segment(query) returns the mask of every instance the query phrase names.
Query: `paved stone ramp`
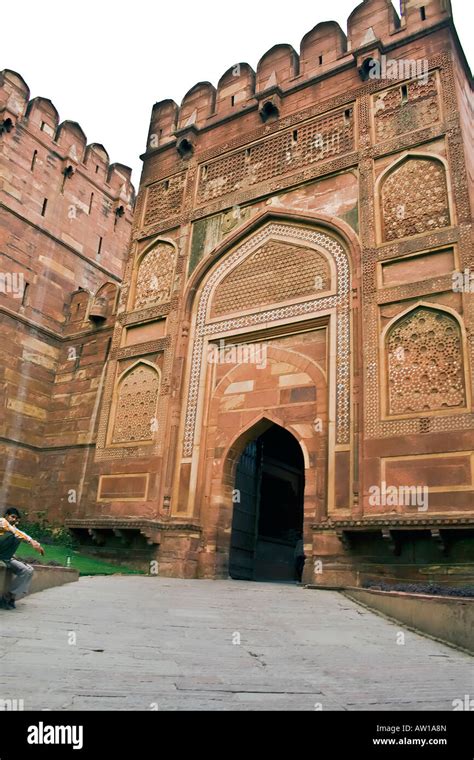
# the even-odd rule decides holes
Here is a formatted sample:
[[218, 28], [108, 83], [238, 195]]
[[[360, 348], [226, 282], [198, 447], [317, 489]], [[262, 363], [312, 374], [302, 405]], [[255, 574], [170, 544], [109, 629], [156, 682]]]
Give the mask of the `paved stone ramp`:
[[[25, 699], [25, 709], [104, 710], [316, 710], [320, 704], [323, 710], [452, 710], [452, 700], [474, 692], [473, 660], [468, 655], [405, 630], [405, 645], [397, 644], [397, 635], [404, 629], [368, 611], [335, 592], [307, 590], [291, 585], [116, 576], [81, 579], [78, 583], [44, 591], [25, 600], [14, 612], [0, 611], [0, 698]], [[76, 646], [68, 643], [76, 634]]]

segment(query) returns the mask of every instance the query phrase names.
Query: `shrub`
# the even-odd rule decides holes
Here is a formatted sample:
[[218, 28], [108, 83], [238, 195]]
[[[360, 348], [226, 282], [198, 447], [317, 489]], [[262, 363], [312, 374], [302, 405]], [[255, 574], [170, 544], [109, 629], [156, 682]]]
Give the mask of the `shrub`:
[[36, 513], [37, 517], [37, 521], [30, 521], [28, 518], [28, 513], [25, 512], [25, 516], [18, 527], [33, 538], [46, 545], [61, 545], [72, 549], [77, 546], [77, 542], [68, 530], [62, 526], [57, 526], [49, 524], [42, 512]]
[[367, 580], [362, 583], [362, 588], [385, 591], [398, 591], [407, 593], [411, 593], [458, 597], [474, 597], [474, 586], [456, 587], [441, 586], [433, 583], [389, 583], [381, 581]]

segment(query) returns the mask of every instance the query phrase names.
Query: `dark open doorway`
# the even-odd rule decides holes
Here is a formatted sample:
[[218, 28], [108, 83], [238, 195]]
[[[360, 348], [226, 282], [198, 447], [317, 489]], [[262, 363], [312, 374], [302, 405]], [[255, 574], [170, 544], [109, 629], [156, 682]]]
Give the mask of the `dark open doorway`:
[[301, 449], [295, 438], [287, 430], [273, 424], [267, 431], [248, 444], [241, 456], [237, 466], [229, 568], [229, 575], [235, 579], [278, 581], [296, 581], [296, 546], [302, 535], [303, 526], [304, 478], [304, 461]]

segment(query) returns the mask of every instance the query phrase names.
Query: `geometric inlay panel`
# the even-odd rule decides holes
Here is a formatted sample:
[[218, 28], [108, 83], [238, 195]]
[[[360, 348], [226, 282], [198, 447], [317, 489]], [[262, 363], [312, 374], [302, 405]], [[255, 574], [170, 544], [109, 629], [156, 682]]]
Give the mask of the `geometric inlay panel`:
[[263, 245], [236, 268], [219, 284], [213, 301], [211, 315], [215, 317], [234, 312], [260, 307], [306, 296], [314, 296], [315, 290], [326, 291], [330, 288], [330, 269], [326, 258], [320, 253], [310, 248], [306, 248], [281, 241], [271, 240]]
[[354, 117], [353, 108], [346, 108], [317, 118], [290, 130], [283, 131], [236, 152], [226, 154], [219, 158], [202, 166], [199, 178], [197, 198], [198, 203], [206, 203], [225, 194], [248, 188], [256, 184], [292, 171], [350, 152], [354, 147]]
[[387, 337], [389, 392], [389, 415], [401, 415], [419, 412], [429, 412], [466, 406], [466, 394], [464, 380], [463, 354], [461, 330], [456, 319], [448, 313], [421, 307], [415, 310], [394, 324]]
[[176, 252], [172, 245], [165, 243], [160, 243], [143, 257], [139, 266], [137, 277], [134, 308], [137, 309], [149, 305], [169, 302], [171, 298], [171, 292], [176, 261]]
[[160, 385], [159, 373], [147, 364], [138, 364], [121, 380], [118, 391], [112, 443], [126, 443], [152, 440], [154, 436], [152, 422], [155, 417]]
[[435, 230], [450, 225], [450, 217], [446, 177], [444, 165], [438, 160], [412, 159], [406, 160], [390, 173], [383, 182], [382, 195], [382, 207], [384, 231], [384, 240], [389, 241]]
[[144, 226], [148, 226], [154, 223], [158, 223], [169, 216], [173, 215], [182, 205], [186, 173], [182, 172], [173, 176], [168, 179], [157, 182], [148, 187], [146, 198], [146, 209], [143, 222]]
[[440, 120], [440, 110], [436, 74], [431, 71], [427, 81], [419, 79], [414, 79], [373, 96], [373, 102], [376, 142], [383, 142], [399, 135], [419, 129], [428, 127]]

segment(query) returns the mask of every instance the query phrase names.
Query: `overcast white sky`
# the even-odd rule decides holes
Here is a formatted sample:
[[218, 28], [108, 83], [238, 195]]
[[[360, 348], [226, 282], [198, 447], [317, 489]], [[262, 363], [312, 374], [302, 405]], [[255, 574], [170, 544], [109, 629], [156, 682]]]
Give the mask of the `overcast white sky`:
[[[247, 62], [255, 69], [262, 54], [276, 43], [290, 43], [298, 52], [301, 37], [319, 22], [335, 19], [346, 32], [346, 19], [357, 4], [357, 0], [292, 0], [240, 0], [233, 2], [202, 0], [165, 3], [148, 0], [83, 0], [75, 4], [59, 0], [24, 0], [2, 3], [0, 22], [3, 33], [0, 48], [0, 69], [9, 68], [21, 74], [30, 88], [32, 97], [40, 95], [52, 100], [59, 112], [61, 120], [69, 119], [80, 123], [89, 141], [103, 143], [111, 159], [133, 167], [133, 182], [138, 187], [141, 165], [138, 157], [145, 147], [151, 110], [154, 102], [170, 97], [179, 104], [187, 91], [200, 80], [210, 81], [215, 85], [223, 73], [238, 61]], [[471, 67], [474, 61], [473, 21], [474, 17], [474, 0], [451, 0], [458, 31]], [[393, 3], [399, 9], [398, 0]]]

